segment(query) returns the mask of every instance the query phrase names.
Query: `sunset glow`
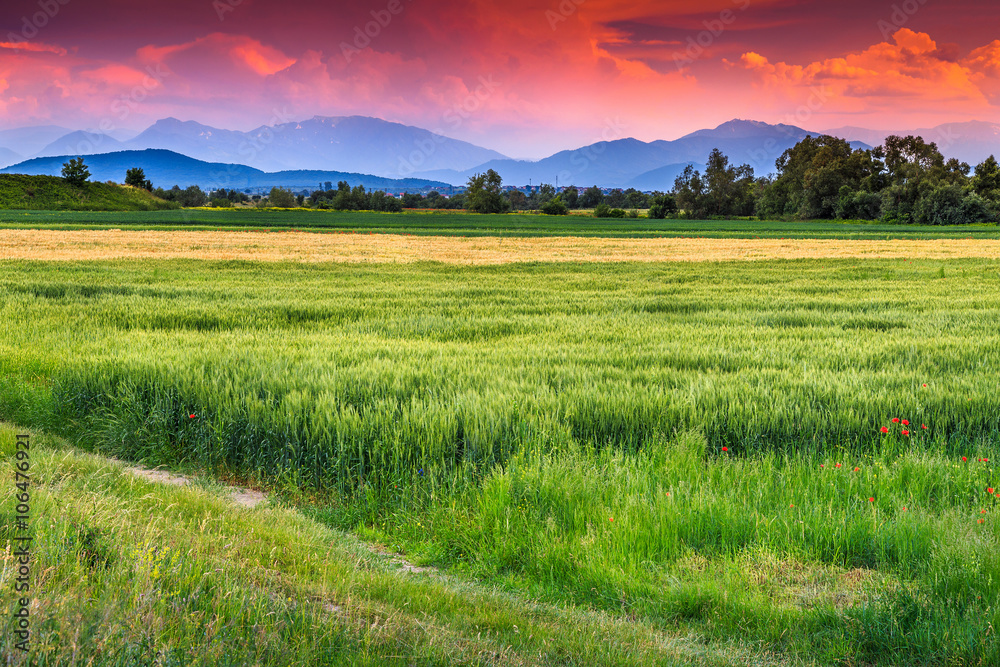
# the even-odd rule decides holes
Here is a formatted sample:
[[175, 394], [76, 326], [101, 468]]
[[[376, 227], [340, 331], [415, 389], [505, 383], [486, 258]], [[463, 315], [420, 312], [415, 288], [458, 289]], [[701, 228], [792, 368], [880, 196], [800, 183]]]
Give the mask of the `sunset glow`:
[[848, 125], [899, 130], [967, 120], [997, 121], [1000, 96], [1000, 9], [995, 2], [789, 2], [782, 0], [712, 0], [708, 2], [575, 0], [489, 2], [444, 0], [376, 0], [354, 3], [183, 0], [170, 3], [133, 3], [120, 0], [15, 0], [6, 3], [0, 30], [0, 128], [54, 123], [72, 129], [103, 128], [139, 130], [167, 115], [223, 128], [247, 130], [280, 119], [348, 115], [374, 116], [438, 131], [518, 157], [536, 157], [610, 138], [669, 139], [735, 118], [792, 123], [815, 131]]

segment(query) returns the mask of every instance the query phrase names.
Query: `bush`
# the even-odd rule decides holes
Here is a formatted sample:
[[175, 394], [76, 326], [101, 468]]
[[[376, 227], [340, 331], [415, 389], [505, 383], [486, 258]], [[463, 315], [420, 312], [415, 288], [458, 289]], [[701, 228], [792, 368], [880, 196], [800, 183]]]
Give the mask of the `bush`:
[[881, 217], [882, 203], [882, 197], [877, 193], [862, 191], [852, 191], [845, 186], [841, 191], [841, 195], [836, 210], [836, 218], [844, 220], [877, 220]]
[[653, 219], [663, 219], [676, 214], [678, 209], [676, 201], [674, 197], [669, 195], [659, 195], [654, 198], [652, 203], [648, 212], [648, 218]]
[[962, 206], [965, 198], [963, 188], [957, 185], [945, 185], [935, 189], [921, 199], [915, 208], [914, 221], [920, 224], [939, 225], [950, 225], [965, 224], [967, 220]]
[[541, 206], [540, 210], [543, 214], [550, 215], [567, 215], [569, 211], [567, 206], [563, 201], [561, 195], [558, 195]]
[[966, 196], [962, 203], [962, 213], [965, 219], [969, 223], [976, 223], [993, 222], [997, 220], [997, 212], [994, 205], [988, 200], [973, 192]]

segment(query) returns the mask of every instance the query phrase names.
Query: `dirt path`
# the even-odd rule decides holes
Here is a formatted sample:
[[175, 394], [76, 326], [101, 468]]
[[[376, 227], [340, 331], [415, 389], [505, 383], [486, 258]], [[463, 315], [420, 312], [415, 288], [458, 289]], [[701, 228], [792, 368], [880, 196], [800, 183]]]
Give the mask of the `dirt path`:
[[[152, 483], [176, 486], [188, 486], [192, 484], [192, 478], [171, 473], [163, 470], [153, 469], [127, 463], [113, 457], [110, 460], [123, 466], [127, 471], [140, 478]], [[387, 550], [380, 545], [358, 542], [372, 552], [384, 557], [388, 563], [397, 567], [400, 571], [410, 574], [427, 574], [432, 576], [445, 577], [437, 568], [417, 566], [409, 562], [399, 554]], [[230, 497], [236, 505], [249, 509], [253, 509], [267, 500], [267, 496], [262, 492], [241, 487], [228, 487]], [[341, 607], [332, 605], [330, 611], [339, 611]]]
[[[110, 459], [121, 464], [131, 473], [149, 482], [178, 486], [187, 486], [191, 484], [191, 478], [156, 469], [151, 469], [140, 466], [131, 465], [116, 459]], [[265, 502], [267, 498], [262, 492], [241, 487], [229, 487], [229, 494], [234, 503], [239, 506], [251, 509]]]
[[477, 237], [473, 238], [341, 233], [87, 230], [73, 231], [0, 229], [0, 259], [49, 260], [105, 260], [135, 258], [367, 263], [404, 263], [428, 261], [473, 265], [490, 265], [519, 262], [715, 261], [826, 258], [905, 259], [1000, 258], [1000, 240], [972, 239], [901, 240], [648, 238], [643, 239], [560, 237], [522, 238]]

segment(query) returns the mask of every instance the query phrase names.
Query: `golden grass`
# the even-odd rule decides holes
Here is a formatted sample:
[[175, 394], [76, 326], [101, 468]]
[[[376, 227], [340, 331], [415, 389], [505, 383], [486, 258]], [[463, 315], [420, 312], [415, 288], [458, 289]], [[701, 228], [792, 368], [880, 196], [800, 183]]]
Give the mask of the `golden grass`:
[[470, 238], [371, 234], [276, 232], [87, 230], [83, 231], [33, 230], [0, 230], [0, 259], [69, 261], [142, 258], [367, 263], [404, 263], [427, 261], [472, 265], [491, 265], [519, 262], [662, 262], [736, 261], [823, 258], [908, 259], [1000, 258], [1000, 240], [950, 239], [920, 240], [895, 240], [651, 238], [646, 239], [558, 237], [516, 238], [482, 237]]

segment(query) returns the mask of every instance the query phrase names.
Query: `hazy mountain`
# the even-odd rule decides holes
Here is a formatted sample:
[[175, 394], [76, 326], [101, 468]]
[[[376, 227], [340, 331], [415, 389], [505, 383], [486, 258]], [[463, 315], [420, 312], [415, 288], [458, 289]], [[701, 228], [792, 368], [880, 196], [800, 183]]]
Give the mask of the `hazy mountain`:
[[[679, 164], [681, 172], [686, 164], [693, 163], [702, 170], [712, 149], [718, 148], [729, 157], [731, 165], [750, 164], [760, 176], [775, 171], [775, 159], [807, 136], [819, 134], [793, 126], [774, 125], [753, 121], [733, 120], [710, 130], [702, 130], [673, 141], [643, 142], [632, 138], [594, 144], [571, 151], [565, 151], [535, 162], [507, 160], [495, 160], [464, 171], [444, 171], [420, 172], [418, 176], [443, 180], [457, 185], [467, 183], [469, 176], [492, 168], [500, 173], [506, 184], [519, 185], [546, 183], [564, 185], [615, 187], [635, 187], [639, 189], [670, 189], [673, 185], [673, 178], [664, 186], [663, 181]], [[654, 187], [638, 188], [640, 183], [654, 182], [661, 184]], [[856, 147], [869, 147], [858, 143]]]
[[676, 178], [681, 175], [687, 166], [691, 165], [700, 171], [704, 171], [704, 165], [698, 163], [690, 162], [679, 164], [673, 164], [655, 169], [640, 175], [628, 182], [625, 187], [632, 188], [642, 191], [655, 191], [668, 192], [673, 189]]
[[33, 156], [49, 144], [72, 131], [68, 129], [52, 125], [34, 126], [0, 131], [0, 146], [8, 149], [22, 156]]
[[7, 167], [7, 166], [21, 162], [24, 158], [8, 148], [0, 148], [0, 168]]
[[[386, 190], [392, 192], [444, 187], [445, 183], [416, 179], [402, 179], [396, 180], [362, 174], [331, 171], [292, 171], [269, 173], [243, 165], [205, 162], [169, 151], [156, 149], [141, 151], [127, 151], [90, 156], [85, 160], [94, 181], [123, 182], [128, 168], [141, 167], [154, 186], [165, 187], [198, 185], [207, 191], [221, 188], [232, 189], [259, 188], [268, 189], [274, 186], [315, 189], [323, 182], [347, 181], [351, 186], [362, 185], [367, 189]], [[16, 173], [32, 175], [59, 175], [65, 162], [75, 155], [37, 158], [2, 169], [0, 173]]]
[[109, 135], [84, 131], [76, 131], [65, 135], [56, 140], [34, 154], [35, 157], [46, 157], [66, 155], [82, 156], [114, 152], [124, 150], [123, 144]]
[[159, 121], [123, 146], [135, 150], [151, 148], [171, 150], [200, 160], [238, 163], [270, 171], [296, 169], [333, 170], [369, 173], [389, 178], [405, 178], [417, 171], [432, 169], [464, 170], [489, 160], [506, 157], [497, 152], [438, 135], [422, 129], [372, 118], [355, 116], [351, 117], [315, 117], [306, 121], [281, 124], [273, 127], [264, 126], [250, 132], [222, 130], [194, 122], [170, 118]]
[[828, 134], [850, 140], [859, 140], [874, 146], [883, 144], [886, 137], [891, 135], [904, 136], [920, 136], [927, 142], [934, 142], [946, 158], [957, 158], [974, 166], [980, 163], [991, 155], [1000, 156], [1000, 124], [978, 121], [945, 124], [932, 128], [922, 128], [910, 130], [886, 131], [876, 131], [853, 127], [846, 127], [827, 131]]
[[132, 150], [160, 149], [182, 154], [203, 161], [248, 164], [249, 153], [241, 159], [242, 146], [250, 144], [244, 132], [218, 129], [192, 121], [183, 121], [173, 118], [168, 118], [159, 121], [125, 144], [126, 148]]
[[873, 147], [883, 145], [885, 138], [898, 132], [875, 130], [851, 126], [846, 126], [840, 128], [822, 131], [822, 134], [828, 135], [851, 141], [861, 141]]

